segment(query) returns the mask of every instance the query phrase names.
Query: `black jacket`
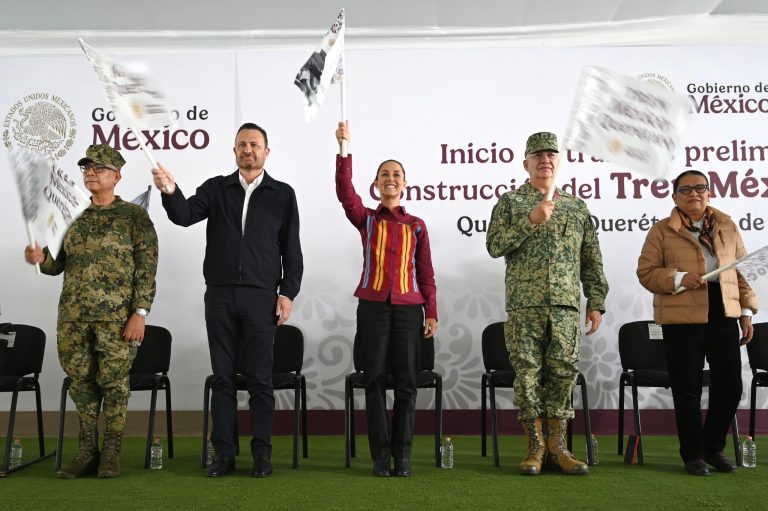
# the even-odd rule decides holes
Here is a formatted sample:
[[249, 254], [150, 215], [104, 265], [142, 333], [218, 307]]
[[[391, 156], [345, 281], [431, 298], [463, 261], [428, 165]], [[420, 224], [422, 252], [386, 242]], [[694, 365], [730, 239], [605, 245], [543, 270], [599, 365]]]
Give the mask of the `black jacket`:
[[292, 301], [299, 292], [303, 271], [303, 260], [299, 236], [299, 218], [295, 192], [288, 184], [274, 180], [265, 171], [261, 184], [252, 192], [247, 213], [244, 234], [241, 228], [245, 192], [239, 180], [239, 170], [227, 176], [218, 176], [207, 180], [198, 188], [195, 195], [186, 199], [178, 186], [172, 195], [162, 194], [162, 204], [172, 222], [186, 227], [208, 218], [206, 233], [207, 243], [203, 271], [206, 284], [211, 286], [224, 285], [245, 285], [278, 291]]

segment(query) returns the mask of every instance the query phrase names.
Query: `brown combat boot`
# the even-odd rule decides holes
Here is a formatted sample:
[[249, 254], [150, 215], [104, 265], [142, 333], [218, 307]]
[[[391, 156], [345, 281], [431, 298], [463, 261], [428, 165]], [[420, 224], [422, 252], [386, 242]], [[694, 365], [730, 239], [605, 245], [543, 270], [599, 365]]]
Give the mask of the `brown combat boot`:
[[566, 474], [575, 474], [579, 475], [588, 473], [588, 468], [587, 464], [576, 459], [571, 452], [568, 451], [566, 439], [567, 429], [567, 421], [563, 419], [548, 419], [547, 422], [549, 430], [549, 435], [547, 441], [547, 448], [549, 456], [549, 464], [560, 469], [560, 471]]
[[98, 448], [98, 430], [85, 431], [81, 423], [79, 435], [79, 451], [68, 467], [62, 468], [57, 471], [57, 477], [63, 479], [73, 479], [79, 477], [96, 473], [100, 460], [100, 456]]
[[120, 459], [122, 432], [106, 431], [104, 435], [104, 439], [101, 456], [101, 461], [98, 468], [98, 478], [111, 478], [118, 477], [121, 473]]
[[542, 466], [546, 452], [545, 444], [542, 429], [542, 418], [521, 420], [527, 440], [527, 457], [520, 463], [519, 470], [521, 474], [528, 475], [537, 475], [541, 473]]

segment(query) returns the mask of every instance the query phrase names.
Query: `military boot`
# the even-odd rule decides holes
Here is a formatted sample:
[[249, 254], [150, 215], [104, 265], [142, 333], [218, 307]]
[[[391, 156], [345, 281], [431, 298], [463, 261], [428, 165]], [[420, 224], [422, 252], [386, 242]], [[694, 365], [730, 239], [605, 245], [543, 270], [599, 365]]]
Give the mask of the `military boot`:
[[57, 477], [63, 479], [71, 479], [96, 473], [100, 460], [100, 456], [98, 448], [98, 430], [93, 430], [85, 431], [81, 423], [79, 435], [79, 451], [68, 467], [57, 470]]
[[521, 421], [527, 440], [527, 457], [520, 463], [519, 470], [521, 474], [530, 475], [536, 475], [540, 474], [546, 450], [542, 429], [542, 418], [530, 419]]
[[121, 473], [120, 459], [122, 432], [106, 431], [104, 435], [104, 439], [101, 456], [101, 461], [98, 468], [98, 478], [109, 478], [118, 477]]
[[549, 435], [547, 441], [547, 447], [549, 458], [549, 464], [566, 474], [586, 474], [588, 471], [588, 465], [576, 459], [570, 451], [568, 451], [566, 438], [567, 430], [567, 421], [563, 419], [548, 419], [547, 422], [549, 430]]

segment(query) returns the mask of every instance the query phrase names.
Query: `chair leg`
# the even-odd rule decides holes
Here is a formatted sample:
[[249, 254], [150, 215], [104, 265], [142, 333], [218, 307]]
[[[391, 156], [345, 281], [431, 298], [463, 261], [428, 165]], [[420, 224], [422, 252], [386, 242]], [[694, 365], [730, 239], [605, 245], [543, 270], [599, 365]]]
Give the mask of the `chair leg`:
[[35, 388], [36, 410], [38, 432], [39, 454], [40, 458], [46, 457], [45, 456], [44, 433], [43, 428], [42, 405], [41, 404], [41, 395], [39, 383], [38, 381], [35, 381]]
[[172, 413], [171, 394], [170, 381], [166, 379], [165, 382], [165, 391], [166, 413], [166, 422], [168, 442], [168, 455], [169, 459], [174, 458], [173, 439], [173, 424]]
[[633, 407], [635, 426], [635, 433], [637, 437], [637, 464], [642, 465], [644, 464], [640, 417], [639, 410], [637, 386], [632, 381], [632, 391]]
[[742, 453], [740, 448], [739, 439], [739, 434], [737, 417], [735, 414], [731, 425], [732, 438], [735, 451], [735, 459], [737, 466], [742, 466]]
[[13, 436], [18, 395], [18, 391], [17, 389], [13, 391], [12, 400], [8, 423], [8, 428], [6, 438], [5, 450], [3, 459], [2, 472], [6, 472], [9, 470], [11, 449], [13, 441]]
[[435, 387], [435, 467], [441, 467], [441, 448], [442, 426], [442, 378], [439, 374], [436, 376]]
[[353, 398], [351, 381], [347, 378], [345, 382], [345, 394], [344, 398], [345, 404], [345, 468], [351, 468], [351, 438], [354, 434], [352, 418], [353, 410], [351, 410]]
[[301, 399], [301, 384], [299, 379], [297, 378], [294, 389], [294, 402], [293, 447], [293, 467], [295, 470], [299, 466], [298, 462], [299, 458], [298, 451], [301, 407], [300, 405]]
[[204, 385], [203, 419], [201, 439], [201, 450], [200, 465], [202, 468], [206, 468], [207, 454], [208, 430], [208, 420], [210, 404], [210, 391], [211, 387], [210, 378], [206, 378]]
[[57, 471], [61, 468], [62, 462], [62, 455], [65, 419], [67, 392], [69, 387], [67, 379], [65, 378], [61, 391], [60, 407], [59, 414], [57, 438], [57, 445], [55, 461], [55, 470]]
[[617, 428], [618, 434], [618, 447], [617, 451], [619, 455], [623, 455], [624, 444], [623, 446], [624, 426], [624, 415], [625, 383], [623, 377], [620, 380], [619, 392], [618, 417], [618, 424]]
[[151, 451], [151, 446], [153, 441], [155, 420], [157, 396], [157, 389], [158, 383], [155, 381], [155, 386], [152, 390], [151, 397], [151, 401], [149, 415], [149, 422], [147, 436], [147, 441], [145, 449], [145, 461], [144, 468], [149, 470]]
[[589, 403], [588, 400], [588, 389], [583, 375], [579, 376], [581, 391], [581, 395], [584, 419], [585, 436], [587, 449], [587, 461], [588, 465], [595, 465], [594, 455], [592, 441], [591, 423]]
[[489, 384], [490, 407], [491, 413], [491, 430], [494, 466], [498, 467], [500, 465], [499, 452], [498, 423], [495, 390], [495, 384], [491, 381]]
[[301, 429], [302, 433], [303, 455], [304, 459], [308, 457], [308, 440], [307, 415], [306, 378], [302, 375], [300, 376], [301, 386], [301, 418], [302, 424]]
[[486, 402], [487, 374], [483, 374], [481, 378], [481, 456], [486, 458], [487, 452], [487, 434], [486, 436], [487, 424], [486, 409], [487, 407]]
[[751, 382], [750, 403], [749, 433], [749, 437], [755, 438], [755, 434], [756, 398], [757, 382], [754, 374]]

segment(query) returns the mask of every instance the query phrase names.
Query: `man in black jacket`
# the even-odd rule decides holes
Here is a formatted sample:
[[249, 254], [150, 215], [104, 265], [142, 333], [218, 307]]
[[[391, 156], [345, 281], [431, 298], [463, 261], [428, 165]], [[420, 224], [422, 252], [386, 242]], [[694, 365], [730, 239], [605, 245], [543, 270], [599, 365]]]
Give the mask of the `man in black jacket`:
[[206, 477], [223, 476], [234, 470], [237, 445], [236, 422], [237, 403], [235, 378], [238, 371], [247, 378], [252, 432], [251, 449], [254, 461], [252, 472], [253, 477], [266, 477], [272, 474], [270, 441], [274, 411], [274, 400], [272, 384], [273, 342], [276, 326], [286, 322], [291, 313], [292, 302], [299, 291], [303, 270], [303, 261], [299, 236], [299, 215], [294, 191], [289, 185], [275, 180], [264, 171], [264, 163], [269, 154], [267, 135], [264, 129], [253, 123], [245, 123], [237, 132], [234, 150], [238, 170], [230, 175], [213, 177], [202, 184], [193, 196], [185, 198], [168, 169], [161, 165], [153, 171], [155, 185], [162, 191], [162, 203], [172, 223], [186, 227], [207, 218], [206, 236], [207, 240], [203, 271], [206, 284], [205, 315], [213, 375], [212, 404], [213, 426], [212, 437], [217, 459], [206, 471]]

